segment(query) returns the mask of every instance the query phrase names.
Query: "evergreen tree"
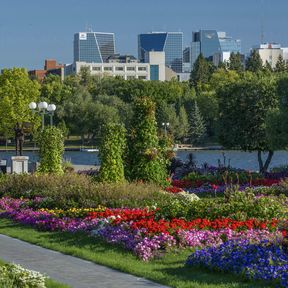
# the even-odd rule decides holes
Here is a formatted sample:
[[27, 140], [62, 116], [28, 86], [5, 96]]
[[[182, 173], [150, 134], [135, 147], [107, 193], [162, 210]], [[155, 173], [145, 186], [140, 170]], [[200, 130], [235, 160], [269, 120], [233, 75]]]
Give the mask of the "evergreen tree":
[[197, 85], [202, 84], [207, 84], [213, 71], [212, 65], [204, 58], [202, 54], [200, 54], [195, 62], [193, 66], [193, 70], [191, 71], [190, 78], [190, 82], [191, 86], [193, 86], [197, 87]]
[[178, 124], [175, 130], [175, 132], [174, 134], [176, 139], [180, 141], [181, 142], [185, 142], [185, 138], [187, 138], [189, 134], [189, 125], [188, 116], [184, 106], [181, 106], [179, 110], [178, 119]]
[[253, 49], [249, 57], [246, 62], [246, 70], [253, 72], [257, 72], [261, 71], [263, 67], [263, 63], [261, 58], [257, 50]]
[[239, 73], [243, 71], [244, 69], [241, 59], [241, 54], [238, 52], [235, 54], [233, 51], [230, 56], [228, 66], [229, 70], [234, 70]]
[[266, 62], [264, 66], [263, 67], [263, 71], [269, 73], [273, 72], [273, 69], [270, 63], [266, 60]]
[[189, 134], [190, 142], [193, 144], [199, 144], [203, 140], [206, 130], [206, 128], [205, 123], [198, 106], [196, 100], [194, 103], [194, 107], [193, 107], [190, 119], [190, 129]]
[[283, 55], [279, 55], [275, 68], [275, 72], [285, 72], [287, 67], [286, 68], [286, 64], [282, 56]]

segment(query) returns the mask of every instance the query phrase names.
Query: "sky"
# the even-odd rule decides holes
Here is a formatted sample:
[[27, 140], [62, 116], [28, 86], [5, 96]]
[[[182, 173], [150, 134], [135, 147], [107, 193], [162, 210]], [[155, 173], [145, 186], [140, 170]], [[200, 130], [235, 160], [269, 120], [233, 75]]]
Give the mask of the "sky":
[[229, 36], [242, 41], [242, 52], [247, 53], [251, 47], [260, 43], [261, 27], [263, 27], [264, 37], [264, 42], [275, 42], [288, 47], [288, 0], [161, 0], [41, 0], [0, 0], [0, 68], [24, 67], [28, 69], [43, 69], [44, 59], [55, 59], [61, 63], [71, 63], [73, 59], [73, 35], [77, 32], [85, 32], [87, 27], [96, 32], [114, 32], [116, 41], [116, 53], [137, 55], [137, 34], [154, 31], [182, 31], [184, 35], [184, 47], [190, 44], [192, 36], [192, 32], [201, 29], [214, 29], [218, 31], [225, 31]]

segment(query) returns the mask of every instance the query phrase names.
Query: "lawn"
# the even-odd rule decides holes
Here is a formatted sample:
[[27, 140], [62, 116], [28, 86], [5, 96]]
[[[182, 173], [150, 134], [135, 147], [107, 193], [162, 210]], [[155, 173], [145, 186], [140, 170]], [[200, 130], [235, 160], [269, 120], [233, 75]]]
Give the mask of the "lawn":
[[[65, 232], [41, 232], [27, 226], [22, 226], [6, 219], [0, 219], [0, 233], [26, 241], [44, 247], [72, 255], [125, 272], [152, 280], [172, 287], [187, 288], [210, 287], [208, 288], [249, 287], [261, 287], [265, 288], [274, 287], [260, 281], [256, 282], [248, 281], [237, 276], [228, 274], [211, 272], [207, 270], [183, 266], [185, 261], [192, 250], [189, 249], [167, 253], [163, 257], [147, 262], [140, 261], [131, 253], [119, 247], [95, 239], [82, 233], [77, 233], [73, 234]], [[51, 283], [49, 287], [66, 287], [64, 286], [58, 286]]]

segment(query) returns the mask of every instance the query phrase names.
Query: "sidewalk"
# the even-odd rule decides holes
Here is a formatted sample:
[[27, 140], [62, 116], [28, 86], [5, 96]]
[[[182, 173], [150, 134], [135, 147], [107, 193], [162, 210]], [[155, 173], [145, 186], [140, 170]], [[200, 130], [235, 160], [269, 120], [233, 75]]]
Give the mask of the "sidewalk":
[[95, 264], [91, 262], [40, 247], [32, 244], [0, 234], [0, 258], [7, 262], [17, 263], [26, 268], [40, 272], [47, 275], [53, 279], [76, 288], [148, 288], [163, 288], [167, 287], [152, 282], [148, 280], [120, 272], [107, 267]]

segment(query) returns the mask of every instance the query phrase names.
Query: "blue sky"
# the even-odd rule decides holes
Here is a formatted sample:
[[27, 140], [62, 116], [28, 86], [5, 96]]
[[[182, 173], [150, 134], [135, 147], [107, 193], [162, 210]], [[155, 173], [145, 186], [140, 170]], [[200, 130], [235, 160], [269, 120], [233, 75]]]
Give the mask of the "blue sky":
[[73, 33], [84, 31], [86, 26], [92, 27], [93, 31], [106, 32], [114, 32], [116, 37], [116, 50], [120, 53], [137, 55], [137, 34], [152, 31], [182, 31], [184, 35], [184, 45], [188, 45], [191, 41], [191, 33], [200, 29], [215, 29], [219, 31], [225, 31], [234, 38], [242, 39], [242, 50], [246, 53], [252, 45], [259, 44], [262, 21], [264, 29], [264, 41], [269, 42], [277, 42], [288, 47], [288, 0], [177, 0], [55, 0], [1, 0], [0, 5], [0, 70], [5, 67], [9, 68], [14, 66], [32, 69], [41, 69], [45, 58], [54, 58], [63, 63], [71, 63], [73, 58]]

